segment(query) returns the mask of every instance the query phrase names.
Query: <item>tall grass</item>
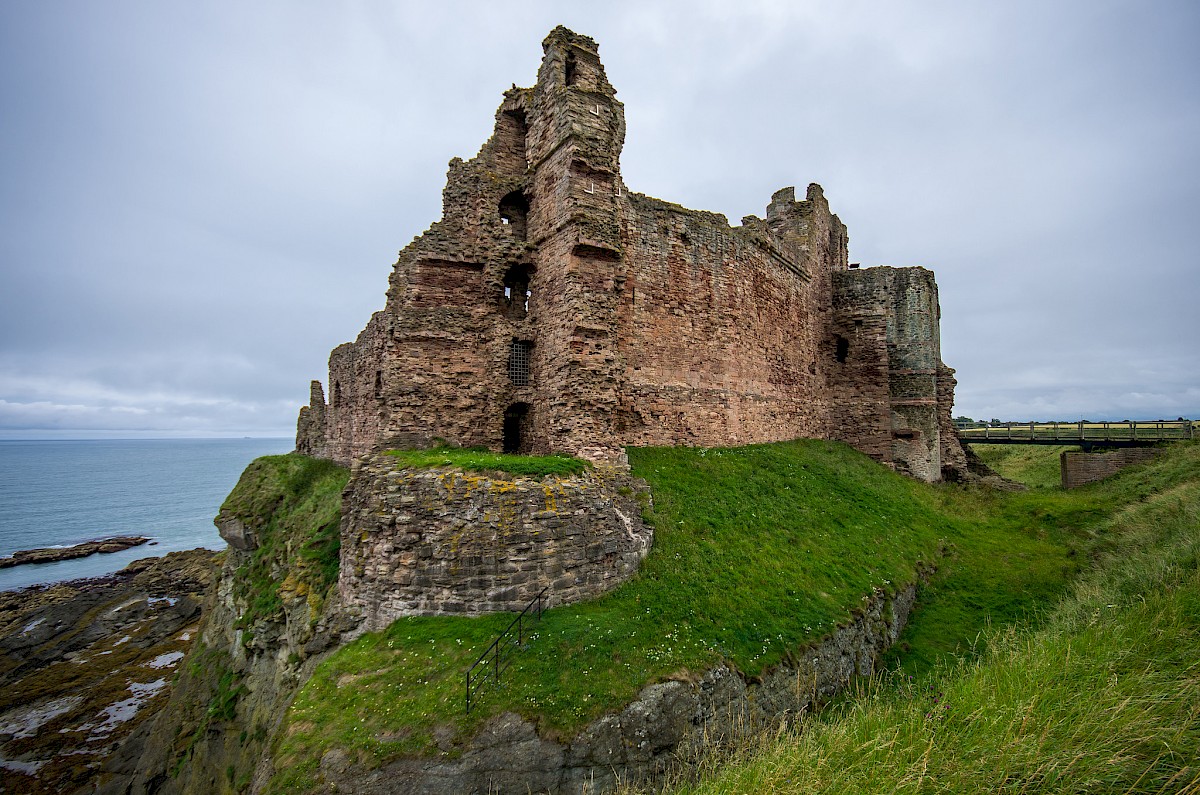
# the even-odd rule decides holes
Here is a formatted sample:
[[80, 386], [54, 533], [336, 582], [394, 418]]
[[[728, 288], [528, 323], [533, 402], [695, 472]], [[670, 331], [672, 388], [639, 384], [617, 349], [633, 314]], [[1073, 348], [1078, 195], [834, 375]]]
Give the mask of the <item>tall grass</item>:
[[970, 448], [983, 462], [1002, 476], [1034, 488], [1045, 489], [1061, 487], [1060, 454], [1065, 451], [1079, 451], [1079, 446], [1055, 446], [1008, 444], [973, 444]]
[[400, 755], [452, 752], [494, 715], [512, 710], [537, 723], [542, 734], [567, 738], [591, 721], [630, 702], [646, 684], [705, 670], [723, 659], [751, 676], [783, 660], [791, 651], [826, 634], [848, 618], [874, 586], [893, 589], [914, 579], [919, 561], [933, 561], [946, 538], [957, 536], [956, 520], [940, 510], [938, 498], [927, 487], [889, 471], [843, 444], [807, 441], [729, 449], [630, 449], [633, 472], [649, 481], [654, 494], [655, 546], [634, 579], [602, 599], [547, 611], [527, 648], [517, 655], [502, 687], [484, 689], [468, 716], [463, 709], [463, 672], [512, 617], [508, 616], [406, 618], [384, 631], [365, 635], [324, 661], [295, 699], [279, 749], [280, 774], [272, 781], [272, 792], [302, 791], [317, 786], [316, 764], [326, 749], [337, 746], [365, 764], [377, 764]]
[[985, 632], [986, 653], [943, 661], [922, 681], [897, 672], [873, 680], [860, 695], [810, 721], [799, 733], [768, 738], [707, 780], [675, 791], [697, 795], [725, 793], [963, 792], [1116, 792], [1179, 793], [1200, 791], [1200, 537], [1200, 446], [1178, 446], [1164, 463], [1119, 477], [1108, 490], [1113, 495], [1137, 493], [1174, 475], [1175, 484], [1154, 490], [1091, 528], [1098, 543], [1094, 563], [1036, 625], [1010, 625]]

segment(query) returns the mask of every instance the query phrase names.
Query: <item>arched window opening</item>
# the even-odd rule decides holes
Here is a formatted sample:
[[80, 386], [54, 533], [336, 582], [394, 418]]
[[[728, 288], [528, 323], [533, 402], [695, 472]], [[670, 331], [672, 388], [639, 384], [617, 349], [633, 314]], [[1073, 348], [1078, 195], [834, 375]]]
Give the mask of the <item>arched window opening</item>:
[[331, 393], [331, 400], [330, 405], [335, 408], [340, 406], [342, 402], [342, 390], [339, 382], [335, 380]]
[[835, 358], [838, 363], [846, 363], [849, 350], [849, 340], [839, 335], [835, 335]]
[[527, 437], [527, 423], [529, 412], [529, 405], [525, 403], [516, 403], [505, 409], [503, 428], [503, 452], [507, 454], [514, 454], [526, 452], [529, 443]]
[[383, 389], [383, 379], [381, 370], [377, 370], [375, 374], [374, 396], [377, 400], [382, 397]]
[[521, 319], [527, 314], [532, 293], [530, 289], [532, 270], [531, 266], [522, 264], [513, 266], [505, 275], [504, 280], [505, 314], [513, 319]]
[[499, 206], [499, 215], [502, 222], [508, 226], [510, 233], [516, 240], [525, 241], [527, 232], [526, 221], [529, 208], [529, 202], [521, 191], [512, 191], [501, 199]]

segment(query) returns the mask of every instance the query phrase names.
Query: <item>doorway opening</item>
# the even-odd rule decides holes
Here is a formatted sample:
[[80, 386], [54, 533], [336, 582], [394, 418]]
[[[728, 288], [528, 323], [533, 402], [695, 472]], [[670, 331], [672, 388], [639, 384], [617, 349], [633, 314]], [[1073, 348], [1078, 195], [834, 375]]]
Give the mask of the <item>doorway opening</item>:
[[526, 425], [530, 407], [528, 403], [514, 403], [505, 410], [503, 428], [503, 444], [502, 451], [507, 454], [515, 454], [525, 452], [528, 444]]

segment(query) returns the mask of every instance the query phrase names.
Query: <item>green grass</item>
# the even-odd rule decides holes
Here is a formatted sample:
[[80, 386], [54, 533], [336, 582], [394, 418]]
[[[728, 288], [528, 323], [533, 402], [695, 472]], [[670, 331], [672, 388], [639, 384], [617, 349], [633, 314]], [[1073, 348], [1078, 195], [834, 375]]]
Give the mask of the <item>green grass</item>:
[[[367, 634], [327, 658], [297, 696], [276, 743], [277, 770], [270, 792], [304, 792], [319, 787], [317, 766], [324, 752], [336, 746], [368, 768], [405, 754], [457, 753], [463, 741], [499, 712], [514, 711], [536, 722], [543, 736], [566, 738], [600, 715], [620, 708], [650, 682], [690, 677], [723, 660], [749, 675], [759, 674], [846, 621], [873, 587], [894, 588], [913, 581], [920, 562], [938, 564], [892, 662], [921, 685], [955, 660], [978, 661], [1001, 653], [1004, 628], [1045, 624], [1047, 607], [1063, 596], [1076, 574], [1120, 537], [1104, 530], [1114, 513], [1173, 489], [1195, 473], [1195, 460], [1172, 455], [1101, 484], [1067, 492], [1041, 488], [1015, 494], [951, 485], [933, 487], [897, 475], [840, 443], [801, 441], [732, 449], [630, 449], [633, 473], [649, 481], [654, 497], [655, 546], [636, 579], [597, 601], [547, 611], [528, 648], [517, 656], [503, 687], [482, 690], [478, 708], [464, 715], [462, 674], [512, 617], [505, 615], [476, 618], [435, 617], [402, 619], [383, 632]], [[1031, 474], [1045, 466], [1031, 461]]]
[[590, 465], [582, 460], [563, 455], [535, 456], [500, 454], [481, 448], [461, 448], [440, 447], [426, 450], [391, 450], [387, 454], [396, 457], [405, 467], [422, 468], [453, 467], [468, 471], [486, 472], [495, 471], [524, 476], [537, 477], [548, 475], [571, 475], [583, 473]]
[[468, 716], [463, 709], [463, 673], [512, 617], [400, 619], [386, 631], [364, 636], [324, 661], [296, 698], [278, 748], [280, 774], [272, 781], [272, 792], [302, 791], [315, 785], [315, 766], [325, 749], [335, 745], [369, 766], [399, 755], [453, 749], [495, 713], [512, 710], [536, 721], [544, 735], [566, 737], [601, 715], [628, 703], [647, 683], [699, 673], [723, 659], [753, 676], [849, 619], [873, 587], [894, 588], [914, 580], [918, 561], [930, 562], [954, 527], [932, 489], [886, 470], [844, 444], [800, 441], [732, 449], [630, 449], [633, 473], [648, 480], [655, 496], [655, 545], [637, 577], [601, 600], [547, 611], [528, 648], [517, 656], [504, 687], [481, 690], [479, 707]]
[[1060, 454], [1065, 451], [1079, 451], [1079, 446], [1063, 446], [975, 444], [972, 449], [984, 463], [1005, 478], [1020, 482], [1033, 488], [1057, 488], [1061, 486]]
[[298, 596], [306, 596], [314, 614], [318, 614], [328, 592], [337, 578], [340, 547], [341, 494], [349, 478], [348, 470], [330, 462], [294, 454], [261, 457], [249, 465], [221, 507], [221, 514], [239, 519], [252, 531], [258, 543], [248, 560], [238, 571], [234, 583], [234, 596], [247, 607], [237, 626], [251, 628], [256, 620], [277, 618], [283, 610], [282, 591], [286, 589]]
[[953, 792], [1200, 792], [1200, 533], [1200, 445], [1178, 445], [1165, 460], [1119, 475], [1109, 487], [1093, 489], [1093, 499], [1115, 505], [1136, 496], [1091, 525], [1093, 562], [1056, 603], [1047, 604], [1042, 622], [994, 627], [985, 634], [987, 653], [944, 660], [926, 680], [914, 680], [901, 673], [878, 678], [857, 695], [805, 724], [802, 731], [761, 739], [732, 764], [720, 767], [701, 783], [675, 791], [695, 795], [734, 793]]

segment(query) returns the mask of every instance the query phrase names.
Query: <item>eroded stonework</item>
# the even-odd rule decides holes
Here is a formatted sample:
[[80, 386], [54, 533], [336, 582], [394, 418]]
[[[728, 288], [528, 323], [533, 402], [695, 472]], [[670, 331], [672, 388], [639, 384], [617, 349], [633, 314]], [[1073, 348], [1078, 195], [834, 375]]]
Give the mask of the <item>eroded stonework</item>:
[[437, 441], [523, 453], [559, 452], [619, 464], [627, 445], [735, 445], [808, 437], [844, 440], [886, 464], [928, 481], [965, 463], [949, 422], [954, 380], [940, 358], [937, 290], [931, 273], [922, 269], [854, 268], [848, 263], [846, 230], [815, 183], [799, 200], [791, 187], [775, 192], [763, 218], [748, 216], [735, 228], [720, 214], [695, 211], [629, 191], [620, 176], [619, 159], [625, 132], [623, 109], [605, 75], [594, 40], [559, 27], [547, 37], [536, 86], [508, 90], [496, 115], [495, 133], [472, 160], [452, 160], [443, 197], [443, 218], [403, 250], [392, 272], [385, 309], [375, 314], [356, 341], [335, 348], [330, 359], [328, 404], [318, 383], [298, 423], [297, 450], [345, 463], [384, 446], [427, 446]]
[[618, 470], [596, 468], [578, 476], [533, 478], [471, 474], [445, 469], [403, 469], [391, 455], [379, 454], [361, 460], [345, 493], [339, 592], [342, 606], [362, 619], [361, 631], [380, 630], [400, 616], [427, 614], [477, 615], [490, 612], [519, 611], [545, 588], [545, 608], [597, 597], [632, 576], [651, 547], [652, 532], [641, 520], [641, 508], [649, 502], [647, 485]]

